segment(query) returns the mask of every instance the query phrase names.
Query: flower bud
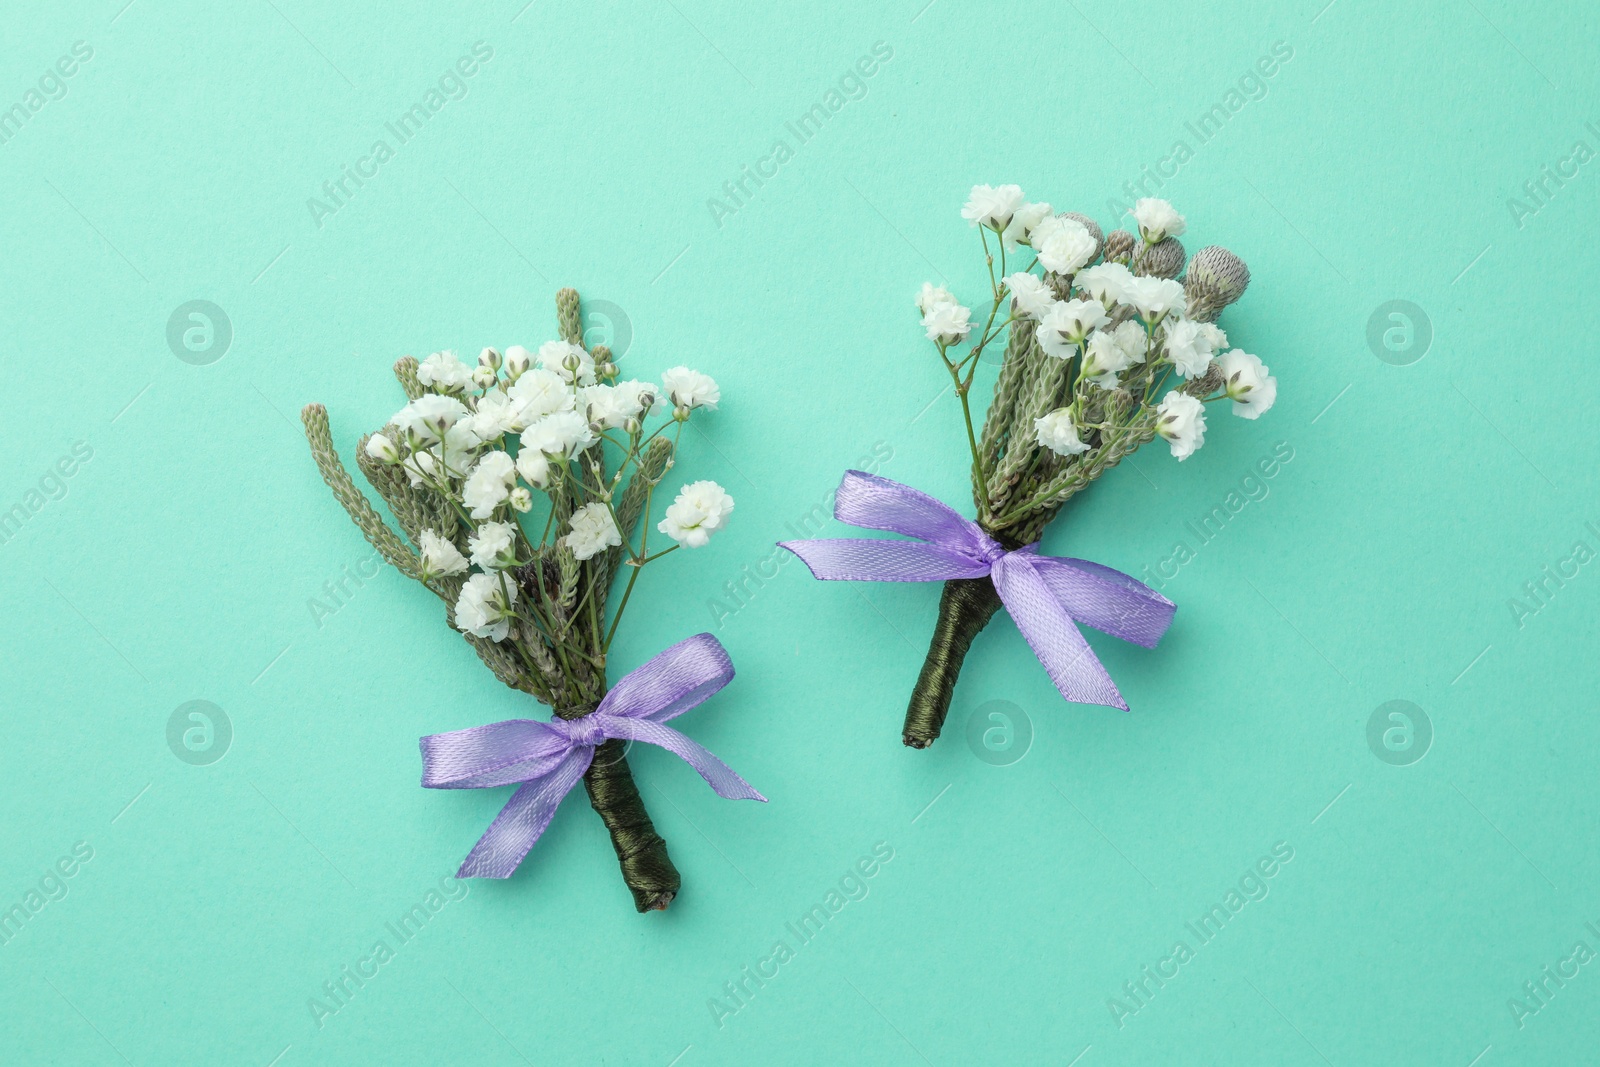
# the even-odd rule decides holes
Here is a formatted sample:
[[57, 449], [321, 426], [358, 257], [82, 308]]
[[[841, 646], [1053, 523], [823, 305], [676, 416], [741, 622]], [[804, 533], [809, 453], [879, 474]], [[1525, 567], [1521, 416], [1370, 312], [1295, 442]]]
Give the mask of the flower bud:
[[488, 366], [478, 366], [473, 372], [473, 382], [479, 389], [484, 390], [491, 388], [497, 381], [496, 370]]
[[401, 457], [398, 449], [390, 439], [382, 433], [371, 435], [367, 442], [365, 450], [368, 456], [386, 464], [395, 464], [400, 462]]
[[502, 365], [502, 358], [500, 353], [492, 347], [485, 347], [478, 358], [479, 365], [497, 371]]
[[625, 432], [631, 436], [636, 435], [642, 430], [642, 422], [636, 417], [629, 417], [624, 421], [623, 428]]
[[517, 344], [507, 349], [505, 356], [505, 364], [509, 378], [514, 381], [527, 371], [531, 363], [531, 353], [524, 347]]

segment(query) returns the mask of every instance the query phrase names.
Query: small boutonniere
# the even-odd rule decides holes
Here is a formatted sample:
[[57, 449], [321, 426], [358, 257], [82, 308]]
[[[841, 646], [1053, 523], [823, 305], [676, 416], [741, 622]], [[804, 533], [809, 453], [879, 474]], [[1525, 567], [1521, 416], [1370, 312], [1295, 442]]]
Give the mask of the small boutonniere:
[[[933, 637], [906, 714], [902, 740], [913, 748], [928, 747], [941, 731], [964, 659], [975, 637], [1003, 605], [1067, 700], [1127, 709], [1126, 702], [1078, 630], [1078, 623], [1153, 648], [1172, 620], [1175, 605], [1130, 576], [1090, 561], [1040, 555], [1039, 537], [1068, 500], [1140, 447], [1160, 436], [1182, 462], [1206, 440], [1206, 404], [1225, 402], [1243, 418], [1255, 419], [1272, 407], [1278, 385], [1258, 356], [1232, 348], [1214, 321], [1223, 308], [1238, 300], [1250, 280], [1245, 263], [1223, 247], [1209, 246], [1188, 257], [1180, 241], [1187, 221], [1163, 199], [1140, 199], [1132, 210], [1138, 234], [1118, 229], [1106, 237], [1091, 217], [1025, 201], [1020, 187], [977, 185], [961, 213], [980, 233], [989, 286], [988, 307], [977, 316], [945, 288], [925, 284], [916, 301], [923, 329], [953, 382], [970, 451], [975, 520], [910, 487], [856, 470], [847, 473], [836, 497], [835, 517], [858, 527], [896, 532], [917, 540], [814, 539], [783, 543], [821, 579], [945, 582]], [[981, 356], [1004, 337], [1004, 356], [986, 418], [975, 428], [971, 394]]]
[[[578, 293], [563, 288], [556, 299], [561, 337], [538, 348], [484, 349], [473, 366], [447, 351], [398, 361], [393, 370], [409, 401], [380, 431], [361, 438], [356, 463], [387, 506], [401, 533], [393, 531], [348, 476], [333, 446], [325, 408], [308, 404], [302, 414], [313, 457], [335, 497], [385, 560], [442, 600], [447, 618], [501, 682], [551, 707], [552, 720], [515, 720], [422, 738], [423, 786], [437, 788], [519, 787], [459, 869], [457, 877], [509, 877], [543, 832], [561, 799], [581, 780], [607, 828], [637, 910], [666, 908], [680, 889], [680, 878], [649, 818], [626, 759], [626, 744], [637, 741], [661, 746], [685, 759], [723, 798], [766, 799], [707, 750], [664, 723], [709, 698], [734, 676], [727, 654], [713, 636], [703, 633], [674, 645], [611, 685], [607, 684], [608, 653], [641, 570], [681, 548], [702, 548], [728, 521], [735, 502], [715, 481], [683, 484], [655, 527], [649, 522], [658, 489], [669, 474], [683, 424], [721, 400], [715, 380], [685, 367], [669, 369], [658, 383], [623, 378], [609, 349], [583, 346]], [[620, 601], [607, 608], [612, 586], [625, 573]]]

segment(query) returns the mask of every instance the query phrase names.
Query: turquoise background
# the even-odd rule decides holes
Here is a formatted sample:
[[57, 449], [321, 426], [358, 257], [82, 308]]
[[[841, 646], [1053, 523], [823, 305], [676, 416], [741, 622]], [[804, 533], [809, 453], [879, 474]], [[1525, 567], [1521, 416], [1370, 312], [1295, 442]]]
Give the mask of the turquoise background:
[[[1598, 15], [1582, 3], [1481, 0], [980, 5], [967, 0], [761, 5], [723, 1], [421, 4], [34, 0], [8, 5], [0, 107], [19, 101], [81, 40], [93, 54], [0, 148], [6, 411], [0, 509], [24, 508], [1, 551], [0, 909], [25, 902], [61, 857], [93, 852], [0, 950], [0, 1059], [12, 1064], [628, 1063], [1482, 1064], [1568, 1063], [1600, 1039], [1600, 964], [1575, 962], [1576, 943], [1600, 950], [1595, 640], [1600, 611], [1600, 534], [1592, 372]], [[678, 473], [722, 481], [739, 507], [711, 548], [667, 559], [642, 581], [612, 662], [624, 670], [696, 630], [716, 632], [741, 673], [681, 724], [770, 796], [770, 805], [720, 802], [678, 759], [646, 748], [634, 766], [686, 884], [670, 912], [634, 915], [598, 819], [573, 798], [518, 875], [505, 883], [443, 883], [506, 796], [420, 790], [417, 736], [528, 714], [444, 625], [433, 598], [388, 570], [314, 609], [326, 583], [370, 567], [371, 551], [316, 477], [297, 424], [301, 404], [326, 402], [344, 452], [402, 402], [387, 370], [397, 356], [553, 337], [553, 291], [570, 283], [632, 328], [625, 367], [647, 377], [684, 362], [718, 378], [725, 404], [687, 435]], [[959, 415], [910, 303], [924, 279], [977, 301], [985, 273], [960, 206], [973, 182], [1006, 182], [1110, 224], [1124, 183], [1157, 171], [1199, 245], [1222, 242], [1249, 261], [1255, 282], [1222, 325], [1279, 377], [1279, 405], [1256, 423], [1214, 413], [1207, 445], [1182, 466], [1153, 446], [1077, 498], [1044, 545], [1138, 574], [1192, 548], [1163, 588], [1182, 608], [1158, 651], [1091, 638], [1134, 711], [1064, 705], [1007, 620], [980, 636], [942, 741], [923, 754], [902, 748], [897, 726], [932, 623], [937, 587], [818, 583], [771, 552], [859, 464], [969, 507]], [[213, 701], [233, 726], [223, 759], [195, 767], [168, 749], [167, 720], [188, 700]], [[223, 308], [233, 339], [188, 363], [167, 342], [168, 317], [197, 298]], [[494, 52], [406, 145], [385, 130], [481, 40]], [[875, 847], [893, 856], [808, 944], [787, 930]], [[880, 43], [893, 53], [807, 144], [786, 129]], [[1207, 945], [1187, 929], [1276, 848], [1293, 854]], [[394, 956], [319, 1027], [307, 1002], [382, 939]], [[1279, 43], [1291, 53], [1209, 140], [1188, 129]], [[706, 204], [781, 137], [793, 156], [725, 218]], [[320, 221], [306, 204], [383, 138], [393, 156]], [[1410, 745], [1369, 747], [1368, 721], [1389, 700], [1414, 702]], [[1266, 487], [1202, 547], [1188, 524], [1255, 484]], [[454, 895], [403, 945], [386, 928], [441, 885]], [[1397, 298], [1421, 308], [1393, 325], [1395, 352], [1368, 343], [1373, 313]], [[1182, 939], [1194, 953], [1160, 989], [1144, 976]], [[794, 955], [761, 987], [745, 977], [783, 938]], [[966, 741], [972, 716], [998, 727], [997, 753]], [[1293, 453], [1269, 480], [1246, 482], [1275, 447]]]

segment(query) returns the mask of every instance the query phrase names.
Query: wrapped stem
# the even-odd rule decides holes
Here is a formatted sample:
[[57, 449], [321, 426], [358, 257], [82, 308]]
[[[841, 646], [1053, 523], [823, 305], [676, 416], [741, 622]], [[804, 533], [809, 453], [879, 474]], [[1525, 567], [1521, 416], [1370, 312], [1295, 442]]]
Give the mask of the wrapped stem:
[[915, 748], [926, 748], [938, 737], [946, 717], [963, 662], [973, 640], [1002, 605], [989, 577], [947, 580], [942, 591], [936, 624], [927, 655], [912, 694], [903, 729], [903, 744]]
[[[671, 861], [664, 839], [655, 831], [626, 759], [626, 747], [622, 741], [611, 739], [598, 746], [584, 780], [591, 804], [606, 826], [637, 912], [667, 909], [681, 887], [681, 876]], [[555, 712], [564, 719], [577, 718], [592, 711], [593, 706]]]

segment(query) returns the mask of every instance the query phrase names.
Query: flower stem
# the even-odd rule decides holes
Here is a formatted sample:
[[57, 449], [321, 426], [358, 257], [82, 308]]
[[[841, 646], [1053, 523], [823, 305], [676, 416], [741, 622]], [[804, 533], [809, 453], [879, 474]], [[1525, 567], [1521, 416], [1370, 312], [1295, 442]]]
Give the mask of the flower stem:
[[615, 614], [601, 650], [602, 655], [608, 653], [610, 645], [614, 637], [619, 623], [639, 574], [642, 565], [630, 560], [626, 565], [630, 567], [632, 572], [619, 605]]

